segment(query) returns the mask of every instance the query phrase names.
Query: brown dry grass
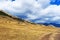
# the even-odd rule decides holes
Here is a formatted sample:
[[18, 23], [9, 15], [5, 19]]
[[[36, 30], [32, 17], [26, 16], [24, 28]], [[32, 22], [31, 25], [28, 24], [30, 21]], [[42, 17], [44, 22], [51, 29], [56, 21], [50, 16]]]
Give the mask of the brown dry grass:
[[[60, 34], [60, 28], [53, 27], [51, 26], [47, 26], [35, 24], [32, 24], [25, 21], [24, 22], [16, 20], [17, 19], [13, 19], [7, 16], [0, 15], [0, 40], [54, 40], [54, 38], [55, 36], [53, 35], [57, 35], [55, 33], [59, 34], [58, 33]], [[60, 35], [59, 36], [60, 38]]]

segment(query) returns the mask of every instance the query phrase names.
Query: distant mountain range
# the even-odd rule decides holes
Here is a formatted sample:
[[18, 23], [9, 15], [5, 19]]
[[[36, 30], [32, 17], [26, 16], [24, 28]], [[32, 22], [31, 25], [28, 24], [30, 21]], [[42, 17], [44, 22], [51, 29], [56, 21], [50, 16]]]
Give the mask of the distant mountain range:
[[60, 24], [52, 23], [44, 23], [42, 24], [47, 26], [50, 25], [57, 27], [60, 27]]

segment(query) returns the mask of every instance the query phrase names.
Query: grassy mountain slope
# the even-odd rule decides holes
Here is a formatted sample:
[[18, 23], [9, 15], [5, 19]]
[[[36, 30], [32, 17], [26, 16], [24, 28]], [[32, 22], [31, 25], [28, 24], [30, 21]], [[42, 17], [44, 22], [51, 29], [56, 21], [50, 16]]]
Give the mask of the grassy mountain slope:
[[59, 40], [60, 38], [60, 28], [58, 28], [51, 26], [46, 26], [37, 24], [33, 24], [28, 22], [21, 19], [16, 18], [9, 15], [1, 11], [0, 12], [0, 40]]

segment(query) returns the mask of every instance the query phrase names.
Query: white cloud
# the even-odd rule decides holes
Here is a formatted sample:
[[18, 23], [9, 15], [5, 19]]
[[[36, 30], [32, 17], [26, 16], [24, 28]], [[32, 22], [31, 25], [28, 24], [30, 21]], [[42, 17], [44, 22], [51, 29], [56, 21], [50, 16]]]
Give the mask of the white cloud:
[[57, 17], [53, 17], [52, 20], [53, 21], [60, 20], [60, 16], [55, 16]]
[[[54, 21], [60, 20], [60, 4], [59, 6], [55, 5], [51, 5], [50, 2], [52, 0], [37, 0], [39, 1], [33, 0], [17, 0], [13, 1], [9, 0], [0, 0], [0, 9], [5, 11], [9, 13], [10, 14], [15, 15], [13, 16], [23, 15], [21, 16], [25, 15], [27, 17], [26, 20], [35, 20], [37, 21], [35, 21], [36, 23], [40, 22], [41, 23], [46, 23], [44, 22], [49, 23], [50, 23]], [[35, 19], [41, 19], [39, 20], [38, 20]], [[55, 1], [56, 0], [54, 0], [54, 1]], [[57, 23], [58, 23], [58, 22], [57, 21]]]

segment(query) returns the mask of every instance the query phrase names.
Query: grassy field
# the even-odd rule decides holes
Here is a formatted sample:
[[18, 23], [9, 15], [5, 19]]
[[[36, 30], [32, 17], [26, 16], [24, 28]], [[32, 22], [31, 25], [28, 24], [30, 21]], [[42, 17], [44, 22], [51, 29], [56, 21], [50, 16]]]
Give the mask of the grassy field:
[[[18, 20], [15, 18], [7, 17], [9, 16], [0, 15], [0, 40], [56, 40], [54, 39], [59, 40], [60, 37], [60, 28], [58, 28], [51, 26], [47, 26], [36, 24], [32, 24], [28, 22], [24, 21]], [[58, 36], [55, 35], [59, 34]]]

